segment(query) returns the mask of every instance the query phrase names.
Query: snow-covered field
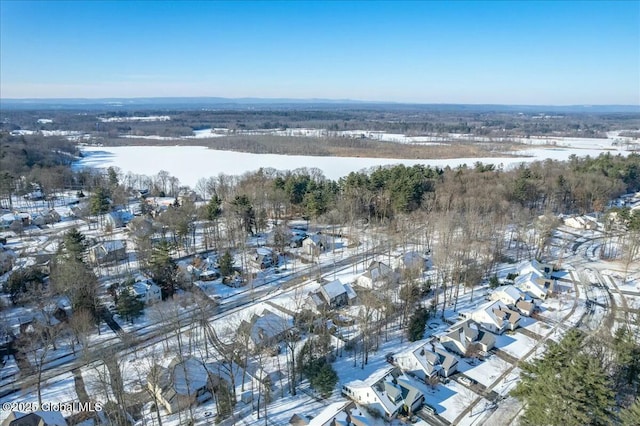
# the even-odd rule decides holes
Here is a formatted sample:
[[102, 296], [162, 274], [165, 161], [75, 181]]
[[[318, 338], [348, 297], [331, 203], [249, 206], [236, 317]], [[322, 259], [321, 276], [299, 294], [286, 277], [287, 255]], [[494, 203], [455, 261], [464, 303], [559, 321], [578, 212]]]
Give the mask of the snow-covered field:
[[[321, 169], [326, 177], [336, 180], [354, 171], [376, 167], [397, 164], [413, 165], [422, 164], [437, 167], [456, 167], [464, 164], [471, 165], [478, 161], [499, 165], [505, 168], [513, 167], [525, 162], [546, 159], [566, 160], [573, 154], [580, 156], [596, 156], [602, 152], [608, 151], [624, 154], [631, 152], [602, 145], [606, 139], [590, 140], [579, 139], [574, 140], [564, 139], [564, 147], [537, 147], [522, 152], [522, 157], [431, 159], [397, 159], [302, 156], [269, 154], [255, 154], [229, 151], [213, 150], [197, 146], [172, 146], [82, 147], [85, 157], [75, 164], [76, 168], [90, 167], [105, 168], [112, 166], [119, 168], [125, 173], [153, 176], [163, 169], [178, 178], [181, 183], [193, 187], [200, 178], [206, 178], [221, 174], [238, 175], [261, 168], [273, 168], [279, 170], [291, 170], [304, 167]], [[202, 132], [193, 137], [202, 138]]]

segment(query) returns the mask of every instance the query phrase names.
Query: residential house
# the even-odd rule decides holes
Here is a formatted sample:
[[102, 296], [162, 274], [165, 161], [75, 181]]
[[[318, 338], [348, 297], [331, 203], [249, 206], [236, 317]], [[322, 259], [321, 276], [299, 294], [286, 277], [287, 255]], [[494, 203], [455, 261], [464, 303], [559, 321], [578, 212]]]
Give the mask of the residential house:
[[307, 415], [295, 413], [289, 420], [288, 424], [291, 426], [372, 426], [378, 423], [369, 416], [365, 415], [361, 409], [352, 401], [340, 401], [328, 405], [319, 413], [312, 417]]
[[1, 426], [67, 426], [68, 424], [60, 411], [37, 411], [29, 413], [24, 413], [16, 411], [9, 412], [9, 414], [0, 425]]
[[[551, 285], [550, 281], [546, 281], [534, 272], [530, 272], [526, 274], [518, 276], [514, 281], [515, 286], [526, 293], [531, 297], [542, 300], [545, 300], [549, 293], [548, 289]], [[547, 287], [545, 283], [549, 283]]]
[[410, 415], [420, 409], [424, 402], [424, 395], [407, 376], [403, 374], [398, 367], [390, 366], [379, 369], [365, 380], [356, 380], [345, 384], [342, 388], [342, 394], [357, 403], [377, 412], [387, 419], [392, 419], [400, 415]]
[[14, 223], [18, 223], [23, 226], [27, 226], [31, 224], [31, 214], [22, 212], [18, 212], [16, 213], [8, 213], [0, 216], [0, 228], [10, 228]]
[[394, 363], [406, 372], [425, 381], [439, 375], [445, 377], [447, 377], [457, 370], [458, 358], [447, 352], [442, 348], [438, 351], [433, 343], [425, 340], [416, 341], [404, 351], [394, 355]]
[[146, 304], [150, 304], [161, 300], [162, 296], [160, 287], [153, 282], [150, 278], [147, 278], [141, 275], [139, 275], [135, 278], [135, 282], [131, 285], [131, 290], [133, 294]]
[[260, 247], [262, 248], [257, 248], [251, 259], [254, 265], [261, 269], [265, 269], [274, 266], [278, 265], [278, 258], [276, 254], [272, 250], [265, 247]]
[[266, 309], [259, 315], [254, 314], [249, 321], [243, 320], [239, 328], [248, 332], [252, 343], [254, 347], [263, 347], [273, 345], [279, 342], [282, 337], [287, 333], [293, 331], [293, 322], [291, 318], [283, 317]]
[[94, 246], [89, 249], [89, 260], [95, 263], [103, 264], [105, 263], [121, 261], [127, 258], [126, 247], [126, 242], [123, 240], [112, 240], [103, 242]]
[[289, 420], [288, 424], [291, 426], [307, 426], [311, 420], [312, 418], [306, 415], [295, 413], [294, 413]]
[[515, 286], [526, 293], [535, 298], [543, 300], [551, 293], [555, 290], [556, 279], [551, 276], [553, 269], [551, 265], [546, 263], [542, 263], [535, 260], [523, 262], [517, 266], [518, 275], [514, 281]]
[[516, 310], [526, 316], [530, 316], [533, 312], [536, 306], [534, 300], [524, 292], [513, 285], [506, 285], [495, 288], [488, 298], [493, 301], [499, 300], [512, 309]]
[[47, 212], [43, 214], [39, 214], [38, 216], [33, 217], [32, 223], [37, 226], [42, 226], [55, 223], [60, 222], [61, 218], [59, 213], [56, 210], [52, 209]]
[[378, 289], [387, 283], [395, 281], [395, 275], [392, 269], [384, 263], [379, 261], [372, 261], [366, 272], [361, 275], [356, 279], [355, 284], [361, 287], [375, 290]]
[[302, 246], [305, 253], [310, 256], [318, 256], [322, 253], [333, 248], [332, 238], [327, 236], [319, 233], [310, 235], [302, 241]]
[[[454, 355], [447, 351], [444, 347], [439, 345], [433, 344], [433, 351], [439, 356], [440, 360], [440, 364], [442, 368], [441, 373], [444, 377], [448, 377], [457, 371], [458, 362], [458, 358]], [[482, 340], [479, 343], [483, 348], [486, 347], [482, 342]], [[491, 337], [490, 333], [483, 333], [483, 339], [485, 334]]]
[[501, 334], [506, 330], [514, 330], [519, 326], [519, 322], [521, 317], [519, 313], [510, 309], [500, 300], [486, 302], [473, 310], [462, 312], [461, 316], [466, 319], [471, 319], [477, 323], [483, 328], [497, 334]]
[[569, 217], [564, 217], [563, 220], [564, 224], [572, 228], [586, 230], [596, 230], [598, 225], [596, 221], [586, 216], [571, 216]]
[[495, 336], [488, 332], [481, 330], [478, 324], [471, 320], [464, 320], [455, 324], [446, 331], [438, 336], [438, 340], [445, 349], [463, 356], [468, 356], [474, 352], [481, 351], [487, 352], [495, 346]]
[[153, 222], [150, 218], [146, 217], [136, 217], [129, 222], [126, 226], [132, 236], [139, 239], [151, 237], [155, 231]]
[[546, 278], [550, 278], [553, 271], [553, 266], [549, 263], [544, 263], [534, 259], [535, 260], [521, 262], [517, 267], [517, 272], [520, 276], [526, 274], [530, 272], [534, 272]]
[[396, 271], [412, 271], [421, 273], [429, 267], [430, 261], [421, 254], [415, 251], [408, 251], [394, 259], [393, 266]]
[[184, 188], [179, 191], [178, 196], [178, 201], [180, 205], [182, 205], [186, 202], [191, 203], [195, 203], [198, 197], [196, 192], [187, 188]]
[[37, 253], [34, 257], [34, 267], [38, 268], [44, 275], [49, 275], [51, 271], [51, 262], [53, 258], [53, 255], [49, 253]]
[[355, 300], [357, 296], [351, 285], [347, 283], [343, 284], [340, 280], [333, 280], [335, 281], [320, 285], [318, 290], [309, 294], [309, 303], [313, 308], [320, 309], [327, 307], [331, 309], [351, 304]]
[[195, 404], [204, 402], [211, 399], [212, 395], [209, 389], [209, 375], [204, 364], [195, 358], [190, 358], [175, 357], [167, 367], [154, 365], [146, 379], [149, 390], [154, 394], [155, 398], [170, 414], [175, 413]]

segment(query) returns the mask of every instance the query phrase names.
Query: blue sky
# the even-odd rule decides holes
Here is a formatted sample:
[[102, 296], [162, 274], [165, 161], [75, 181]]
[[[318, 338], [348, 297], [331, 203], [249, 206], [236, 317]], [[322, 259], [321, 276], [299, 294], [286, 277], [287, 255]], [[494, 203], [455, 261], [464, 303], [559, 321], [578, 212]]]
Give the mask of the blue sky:
[[571, 104], [640, 104], [640, 1], [496, 2], [337, 2], [178, 2], [22, 1], [0, 0], [0, 97], [5, 98], [144, 97], [187, 96], [321, 98], [430, 103]]

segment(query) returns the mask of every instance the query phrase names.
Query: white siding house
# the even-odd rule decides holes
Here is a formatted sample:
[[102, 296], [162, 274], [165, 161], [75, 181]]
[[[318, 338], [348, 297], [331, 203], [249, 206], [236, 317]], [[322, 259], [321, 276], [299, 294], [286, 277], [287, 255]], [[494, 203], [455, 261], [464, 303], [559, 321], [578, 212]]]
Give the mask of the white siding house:
[[388, 419], [394, 418], [400, 414], [411, 414], [417, 411], [424, 402], [424, 394], [412, 384], [411, 380], [396, 367], [390, 366], [379, 369], [364, 381], [356, 380], [345, 384], [342, 389], [342, 394], [356, 402], [357, 404], [366, 406]]

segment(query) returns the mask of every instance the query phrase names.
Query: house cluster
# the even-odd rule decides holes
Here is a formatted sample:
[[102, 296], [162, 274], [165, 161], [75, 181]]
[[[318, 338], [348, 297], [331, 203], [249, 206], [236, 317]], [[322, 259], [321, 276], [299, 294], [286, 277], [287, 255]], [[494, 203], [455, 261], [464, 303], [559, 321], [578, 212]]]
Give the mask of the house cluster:
[[31, 216], [29, 213], [21, 212], [16, 212], [4, 211], [0, 217], [0, 229], [10, 229], [16, 224], [24, 226], [29, 226], [31, 223]]
[[[410, 376], [426, 383], [451, 376], [457, 371], [459, 358], [482, 358], [496, 346], [496, 335], [518, 328], [522, 316], [530, 316], [547, 296], [554, 290], [555, 280], [551, 275], [553, 270], [551, 265], [535, 261], [522, 262], [517, 267], [518, 276], [513, 284], [500, 286], [492, 291], [487, 301], [472, 309], [460, 313], [460, 320], [441, 332], [428, 339], [418, 341], [399, 352], [388, 356], [388, 361], [394, 365], [381, 369], [364, 381], [358, 380], [345, 384], [341, 393], [359, 405], [363, 405], [389, 419], [401, 414], [410, 415], [416, 411], [424, 401], [424, 397], [416, 387], [411, 385]], [[375, 281], [380, 282], [383, 275], [392, 273], [392, 268], [384, 268], [380, 262], [373, 262], [364, 277], [367, 288], [376, 288]]]

